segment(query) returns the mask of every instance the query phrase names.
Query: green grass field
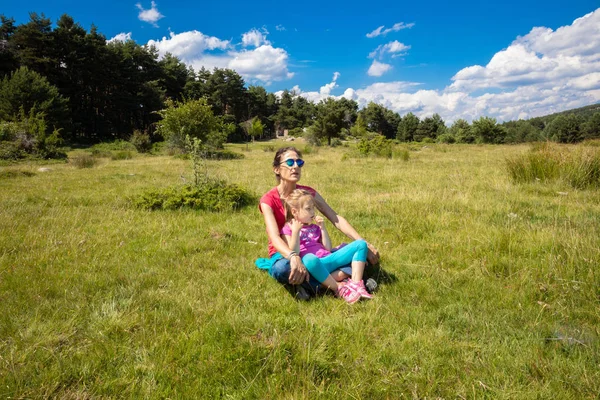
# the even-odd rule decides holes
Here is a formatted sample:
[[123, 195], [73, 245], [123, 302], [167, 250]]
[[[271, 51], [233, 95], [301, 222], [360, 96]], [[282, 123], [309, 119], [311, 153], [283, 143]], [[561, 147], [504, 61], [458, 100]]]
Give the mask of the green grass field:
[[[307, 155], [301, 183], [312, 186], [382, 253], [381, 270], [370, 270], [381, 284], [374, 300], [350, 306], [329, 295], [307, 302], [296, 302], [285, 289], [253, 265], [257, 257], [266, 256], [266, 236], [262, 217], [255, 206], [231, 213], [184, 211], [144, 211], [130, 208], [127, 199], [151, 190], [192, 180], [190, 162], [166, 156], [140, 156], [125, 160], [102, 159], [94, 168], [78, 169], [68, 164], [50, 164], [48, 172], [38, 172], [39, 163], [0, 167], [0, 398], [46, 398], [79, 399], [109, 398], [346, 399], [481, 399], [597, 399], [600, 394], [600, 190], [575, 190], [563, 183], [511, 184], [504, 160], [528, 151], [528, 146], [429, 145], [412, 149], [409, 161], [343, 157], [348, 148], [322, 149]], [[273, 156], [257, 143], [244, 152], [245, 145], [230, 145], [227, 149], [243, 153], [246, 159], [209, 162], [210, 174], [243, 185], [258, 196], [276, 184], [269, 167]], [[344, 240], [341, 234], [330, 227], [334, 244]]]

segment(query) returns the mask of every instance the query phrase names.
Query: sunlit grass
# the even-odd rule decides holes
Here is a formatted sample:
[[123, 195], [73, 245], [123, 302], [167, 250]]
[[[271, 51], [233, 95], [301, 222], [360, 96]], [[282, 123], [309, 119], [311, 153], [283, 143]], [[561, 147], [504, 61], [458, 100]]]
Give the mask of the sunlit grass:
[[[143, 211], [131, 208], [126, 199], [153, 189], [180, 185], [193, 179], [189, 161], [163, 156], [115, 160], [104, 158], [92, 168], [79, 169], [69, 164], [49, 164], [50, 171], [39, 172], [40, 165], [19, 164], [0, 168], [0, 397], [5, 398], [274, 398], [596, 398], [600, 390], [599, 301], [600, 195], [597, 189], [579, 190], [562, 181], [512, 184], [504, 160], [529, 152], [529, 146], [407, 145], [406, 147], [409, 160], [343, 157], [347, 148], [321, 148], [306, 155], [302, 183], [312, 186], [382, 252], [381, 271], [371, 271], [381, 283], [374, 300], [350, 306], [329, 295], [301, 304], [253, 264], [254, 259], [266, 255], [266, 237], [263, 219], [254, 205], [233, 213], [182, 211]], [[230, 151], [243, 152], [245, 159], [208, 162], [210, 175], [245, 187], [258, 196], [275, 185], [270, 166], [273, 155], [262, 147], [282, 144], [272, 142], [227, 146]], [[331, 228], [333, 242], [347, 240]]]

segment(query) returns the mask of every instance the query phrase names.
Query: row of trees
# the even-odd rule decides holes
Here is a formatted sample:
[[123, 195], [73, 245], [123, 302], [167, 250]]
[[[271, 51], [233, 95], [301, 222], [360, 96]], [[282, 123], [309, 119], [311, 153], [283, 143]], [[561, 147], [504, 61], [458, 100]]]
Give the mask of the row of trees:
[[410, 112], [403, 116], [376, 103], [371, 103], [360, 110], [355, 100], [329, 98], [316, 104], [290, 91], [285, 91], [278, 97], [259, 86], [246, 86], [243, 78], [233, 70], [221, 69], [195, 71], [170, 54], [159, 58], [157, 49], [132, 42], [109, 42], [93, 25], [88, 32], [66, 14], [60, 17], [55, 26], [45, 16], [31, 13], [29, 22], [17, 26], [13, 19], [0, 15], [0, 121], [12, 121], [31, 114], [32, 109], [44, 117], [49, 133], [59, 131], [63, 138], [76, 142], [109, 140], [129, 137], [135, 129], [153, 133], [166, 108], [203, 98], [214, 116], [219, 118], [218, 126], [223, 127], [227, 140], [232, 141], [259, 135], [273, 136], [276, 131], [286, 129], [293, 135], [306, 134], [316, 141], [328, 141], [346, 135], [361, 137], [377, 134], [402, 141], [419, 141], [509, 143], [548, 139], [563, 142], [573, 142], [600, 136], [600, 113], [558, 115], [551, 119], [536, 119], [499, 124], [492, 118], [482, 117], [471, 124], [461, 118], [448, 127], [439, 114], [421, 119]]

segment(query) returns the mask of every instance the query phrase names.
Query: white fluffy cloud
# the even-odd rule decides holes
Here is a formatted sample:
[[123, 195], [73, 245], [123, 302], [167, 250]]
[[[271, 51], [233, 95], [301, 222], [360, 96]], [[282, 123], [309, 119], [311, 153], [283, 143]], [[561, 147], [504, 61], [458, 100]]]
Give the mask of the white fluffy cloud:
[[380, 45], [373, 51], [369, 54], [368, 58], [374, 58], [379, 57], [379, 59], [383, 58], [387, 54], [392, 54], [392, 58], [408, 54], [406, 53], [411, 47], [410, 45], [406, 45], [396, 40], [383, 45]]
[[389, 64], [378, 62], [377, 60], [373, 60], [373, 61], [370, 67], [367, 72], [369, 76], [374, 76], [379, 77], [381, 76], [392, 68], [393, 67]]
[[154, 1], [151, 1], [151, 9], [144, 9], [140, 3], [137, 3], [136, 6], [140, 11], [138, 15], [138, 19], [142, 21], [147, 22], [151, 24], [156, 27], [159, 27], [156, 23], [158, 20], [164, 17], [158, 10]]
[[412, 28], [415, 24], [413, 23], [405, 24], [404, 22], [400, 22], [395, 24], [390, 28], [384, 30], [384, 26], [379, 26], [378, 28], [371, 32], [366, 34], [367, 39], [368, 38], [373, 38], [382, 35], [384, 36], [391, 32], [399, 31], [399, 30]]
[[107, 43], [120, 42], [126, 42], [130, 40], [132, 40], [132, 34], [131, 32], [125, 33], [123, 32], [118, 34], [112, 38], [108, 40], [107, 39]]
[[171, 32], [169, 37], [164, 37], [160, 40], [150, 40], [148, 44], [156, 47], [161, 57], [168, 52], [176, 56], [196, 70], [203, 67], [210, 70], [214, 68], [229, 68], [235, 70], [246, 79], [250, 81], [260, 81], [267, 85], [274, 81], [278, 81], [292, 78], [294, 74], [288, 70], [288, 54], [284, 49], [273, 47], [266, 38], [267, 32], [254, 29], [243, 34], [241, 47], [256, 46], [254, 50], [246, 49], [239, 50], [229, 41], [206, 35], [198, 31], [190, 31], [177, 34]]
[[451, 90], [470, 91], [492, 88], [511, 89], [534, 85], [540, 89], [564, 88], [597, 88], [598, 74], [600, 67], [600, 9], [575, 20], [571, 25], [560, 27], [556, 31], [543, 27], [533, 28], [529, 34], [518, 38], [507, 48], [495, 54], [486, 66], [475, 65], [460, 70], [452, 79]]
[[238, 52], [230, 52], [229, 55], [233, 57], [228, 63], [228, 67], [235, 70], [246, 78], [257, 79], [264, 82], [268, 85], [273, 81], [278, 81], [292, 78], [294, 73], [288, 71], [287, 63], [288, 61], [288, 55], [286, 51], [280, 48], [275, 48], [270, 45], [263, 45], [253, 50], [245, 50]]
[[[347, 88], [341, 96], [356, 100], [362, 108], [372, 100], [402, 114], [412, 112], [422, 118], [438, 112], [448, 124], [459, 118], [471, 120], [484, 116], [494, 117], [501, 121], [539, 116], [600, 102], [600, 9], [575, 20], [572, 24], [554, 30], [543, 27], [535, 27], [526, 35], [518, 38], [506, 48], [495, 54], [486, 66], [475, 65], [467, 67], [457, 72], [452, 79], [452, 84], [442, 90], [417, 90], [419, 83], [403, 82], [380, 82], [361, 89]], [[383, 73], [387, 67], [379, 67], [374, 59], [371, 72]], [[372, 54], [372, 59], [382, 53], [383, 45]], [[382, 34], [383, 28], [379, 28], [371, 34]]]
[[255, 28], [247, 32], [242, 35], [242, 43], [244, 47], [253, 46], [258, 47], [264, 44], [266, 45], [270, 45], [270, 42], [266, 39], [267, 31], [265, 30], [262, 32]]
[[161, 56], [168, 52], [176, 56], [184, 61], [191, 61], [201, 56], [207, 50], [213, 50], [217, 49], [224, 50], [230, 47], [230, 42], [226, 40], [221, 40], [215, 37], [205, 35], [197, 30], [177, 34], [170, 32], [169, 38], [165, 37], [158, 41], [150, 40], [147, 45], [155, 46]]
[[[317, 92], [303, 92], [297, 85], [292, 88], [292, 92], [305, 98], [316, 103], [331, 96], [332, 90], [338, 87], [337, 80], [341, 74], [339, 72], [335, 72], [331, 82], [320, 87], [320, 90]], [[276, 92], [275, 95], [281, 96], [281, 92]]]

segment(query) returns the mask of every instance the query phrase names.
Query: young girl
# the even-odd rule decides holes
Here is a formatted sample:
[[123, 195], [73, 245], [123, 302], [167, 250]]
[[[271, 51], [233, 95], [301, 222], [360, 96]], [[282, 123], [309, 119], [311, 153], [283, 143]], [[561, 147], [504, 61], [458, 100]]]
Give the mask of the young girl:
[[[296, 189], [286, 198], [286, 216], [287, 222], [281, 230], [281, 237], [286, 242], [293, 253], [299, 254], [309, 273], [316, 279], [351, 304], [362, 298], [371, 299], [372, 295], [368, 293], [362, 280], [367, 258], [368, 247], [364, 240], [357, 240], [332, 253], [331, 242], [322, 217], [315, 215], [315, 207], [314, 200], [310, 192], [302, 189]], [[338, 282], [330, 273], [350, 263], [352, 267], [352, 275], [349, 281]]]

